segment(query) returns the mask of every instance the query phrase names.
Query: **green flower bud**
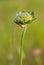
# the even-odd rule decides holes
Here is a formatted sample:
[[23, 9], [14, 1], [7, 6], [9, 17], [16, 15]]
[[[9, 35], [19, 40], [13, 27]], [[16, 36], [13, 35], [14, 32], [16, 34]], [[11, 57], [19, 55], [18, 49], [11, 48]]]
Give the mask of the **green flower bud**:
[[31, 13], [23, 11], [24, 12], [20, 12], [16, 14], [15, 21], [16, 24], [21, 25], [29, 24], [30, 23], [35, 19], [34, 12], [31, 12]]

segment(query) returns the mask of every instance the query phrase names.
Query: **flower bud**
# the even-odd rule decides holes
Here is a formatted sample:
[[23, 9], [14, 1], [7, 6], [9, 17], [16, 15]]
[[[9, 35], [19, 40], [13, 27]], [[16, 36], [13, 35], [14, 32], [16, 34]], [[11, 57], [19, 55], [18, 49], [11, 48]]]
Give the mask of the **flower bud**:
[[14, 22], [22, 27], [23, 25], [23, 28], [25, 24], [29, 24], [30, 23], [35, 19], [34, 12], [28, 13], [30, 12], [23, 12], [25, 11], [17, 13], [15, 18]]
[[38, 48], [33, 50], [31, 52], [32, 57], [33, 56], [38, 56], [42, 54], [42, 49], [41, 48]]

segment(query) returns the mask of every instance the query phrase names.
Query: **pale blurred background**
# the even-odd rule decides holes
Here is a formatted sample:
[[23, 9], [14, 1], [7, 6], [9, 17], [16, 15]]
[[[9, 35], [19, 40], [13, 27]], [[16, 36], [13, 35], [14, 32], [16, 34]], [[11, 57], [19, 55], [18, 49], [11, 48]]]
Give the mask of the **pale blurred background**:
[[[35, 16], [37, 19], [35, 21], [28, 25], [26, 34], [25, 35], [23, 42], [24, 43], [23, 54], [23, 60], [22, 58], [23, 62], [23, 65], [36, 65], [34, 64], [39, 65], [44, 65], [44, 0], [0, 0], [0, 65], [19, 65], [20, 59], [19, 58], [20, 56], [19, 51], [20, 45], [20, 41], [22, 30], [19, 26], [16, 25], [13, 21], [15, 18], [16, 13], [21, 11], [25, 11], [29, 12], [34, 11], [35, 15]], [[36, 49], [40, 48], [41, 54], [40, 53], [37, 57], [37, 55], [33, 56], [33, 51], [31, 50], [35, 49], [36, 52]]]

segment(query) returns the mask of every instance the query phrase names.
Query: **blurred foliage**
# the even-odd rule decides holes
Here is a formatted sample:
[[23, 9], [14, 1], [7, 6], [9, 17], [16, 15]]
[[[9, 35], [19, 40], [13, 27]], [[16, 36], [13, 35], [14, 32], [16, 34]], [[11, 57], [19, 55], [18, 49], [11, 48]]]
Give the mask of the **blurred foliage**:
[[[17, 12], [22, 11], [29, 11], [27, 12], [34, 11], [35, 12], [35, 16], [37, 19], [32, 23], [28, 25], [27, 31], [25, 35], [24, 40], [23, 39], [24, 46], [23, 50], [26, 58], [24, 59], [23, 60], [23, 65], [36, 65], [34, 64], [39, 65], [44, 65], [44, 0], [0, 0], [0, 65], [19, 65], [19, 61], [20, 63], [19, 58], [20, 57], [17, 48], [18, 50], [18, 46], [20, 46], [20, 41], [22, 30], [20, 27], [13, 23], [13, 21]], [[37, 57], [33, 57], [30, 55], [30, 51], [36, 48], [41, 48], [42, 49], [42, 53], [39, 57], [35, 58]], [[9, 56], [9, 60], [8, 58]]]

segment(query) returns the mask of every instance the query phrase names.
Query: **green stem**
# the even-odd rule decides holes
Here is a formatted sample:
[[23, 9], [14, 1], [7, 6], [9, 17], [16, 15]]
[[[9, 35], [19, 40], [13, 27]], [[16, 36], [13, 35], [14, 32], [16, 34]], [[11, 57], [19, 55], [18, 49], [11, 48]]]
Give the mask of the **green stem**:
[[42, 65], [42, 62], [40, 56], [36, 57], [35, 58], [35, 59], [37, 63], [37, 65]]
[[23, 45], [23, 38], [26, 30], [26, 26], [25, 28], [23, 28], [21, 39], [21, 43], [20, 50], [20, 65], [22, 65], [22, 57]]

